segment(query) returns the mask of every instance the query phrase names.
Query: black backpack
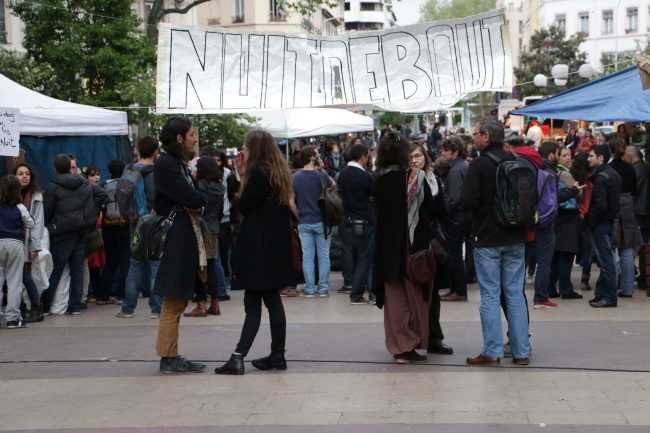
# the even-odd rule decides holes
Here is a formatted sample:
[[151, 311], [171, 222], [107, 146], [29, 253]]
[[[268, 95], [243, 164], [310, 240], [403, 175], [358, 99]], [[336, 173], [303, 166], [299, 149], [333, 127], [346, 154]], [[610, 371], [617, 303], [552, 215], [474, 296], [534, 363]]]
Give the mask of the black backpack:
[[493, 210], [495, 221], [498, 225], [507, 228], [515, 228], [520, 229], [529, 228], [534, 224], [537, 210], [537, 173], [525, 159], [515, 154], [511, 154], [512, 159], [503, 159], [489, 152], [485, 152], [485, 155], [497, 164], [496, 179], [496, 189]]
[[168, 217], [160, 216], [154, 213], [146, 214], [139, 218], [131, 240], [131, 258], [141, 262], [161, 260], [164, 253], [168, 233], [173, 223], [177, 211], [172, 211]]

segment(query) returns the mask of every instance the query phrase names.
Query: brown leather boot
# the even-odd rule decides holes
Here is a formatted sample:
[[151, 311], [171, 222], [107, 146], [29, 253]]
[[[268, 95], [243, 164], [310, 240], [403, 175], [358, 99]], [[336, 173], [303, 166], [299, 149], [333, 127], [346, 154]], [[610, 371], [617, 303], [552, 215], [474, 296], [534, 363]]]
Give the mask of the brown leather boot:
[[212, 315], [220, 315], [220, 311], [219, 302], [217, 298], [216, 297], [211, 299], [209, 309], [208, 307], [207, 314]]
[[207, 317], [208, 312], [207, 307], [207, 301], [205, 300], [199, 300], [196, 307], [191, 311], [183, 314], [184, 317]]

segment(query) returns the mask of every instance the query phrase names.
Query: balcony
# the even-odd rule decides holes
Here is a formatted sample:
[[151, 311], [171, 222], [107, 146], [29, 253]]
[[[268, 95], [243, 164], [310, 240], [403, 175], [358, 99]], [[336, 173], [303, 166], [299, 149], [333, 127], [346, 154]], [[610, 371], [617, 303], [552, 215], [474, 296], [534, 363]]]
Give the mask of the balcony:
[[286, 22], [287, 18], [286, 14], [282, 13], [275, 13], [271, 12], [269, 15], [269, 21], [272, 22]]

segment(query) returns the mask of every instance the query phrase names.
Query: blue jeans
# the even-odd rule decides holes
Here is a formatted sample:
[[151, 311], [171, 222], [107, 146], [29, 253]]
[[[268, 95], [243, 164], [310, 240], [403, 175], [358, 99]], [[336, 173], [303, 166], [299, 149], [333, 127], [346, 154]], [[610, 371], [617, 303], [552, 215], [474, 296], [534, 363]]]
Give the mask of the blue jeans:
[[548, 300], [549, 292], [548, 292], [550, 280], [551, 266], [555, 245], [555, 229], [553, 223], [547, 227], [543, 228], [535, 228], [534, 232], [535, 236], [535, 253], [537, 264], [537, 269], [535, 274], [534, 295], [534, 301], [543, 301]]
[[142, 262], [131, 259], [129, 270], [126, 280], [125, 287], [125, 296], [121, 308], [122, 312], [129, 314], [133, 314], [137, 304], [138, 297], [140, 290], [146, 287], [149, 293], [149, 304], [152, 314], [161, 314], [162, 297], [153, 294], [153, 287], [160, 263], [159, 261], [152, 261]]
[[503, 341], [500, 300], [502, 290], [506, 298], [508, 330], [512, 353], [514, 358], [527, 358], [529, 354], [528, 321], [526, 305], [522, 290], [524, 285], [525, 265], [525, 250], [524, 243], [500, 247], [476, 247], [474, 251], [475, 268], [480, 290], [480, 314], [484, 343], [482, 354], [489, 357], [503, 357]]
[[326, 238], [324, 226], [321, 222], [316, 224], [298, 224], [298, 231], [303, 253], [303, 272], [305, 279], [305, 294], [315, 294], [316, 290], [315, 283], [315, 258], [317, 255], [318, 261], [319, 280], [318, 283], [318, 293], [327, 293], [329, 288], [329, 281], [330, 263], [329, 252], [331, 240], [330, 232]]
[[49, 286], [47, 290], [43, 292], [42, 297], [45, 312], [49, 310], [60, 280], [65, 264], [69, 264], [70, 278], [70, 284], [68, 304], [68, 312], [80, 311], [81, 305], [84, 261], [85, 255], [86, 233], [68, 235], [62, 239], [56, 239], [51, 243], [50, 250], [53, 262], [53, 269], [49, 279]]
[[617, 291], [616, 272], [614, 260], [614, 256], [611, 245], [612, 222], [600, 222], [591, 227], [591, 233], [592, 249], [597, 259], [601, 271], [596, 284], [594, 301], [598, 301], [602, 299], [613, 303], [617, 303]]
[[217, 284], [217, 296], [219, 297], [227, 295], [227, 283], [223, 266], [219, 257], [218, 257], [213, 260], [215, 260], [215, 264]]
[[630, 247], [625, 249], [619, 249], [618, 251], [620, 263], [619, 286], [619, 291], [624, 294], [632, 295], [634, 290], [635, 267], [633, 250]]

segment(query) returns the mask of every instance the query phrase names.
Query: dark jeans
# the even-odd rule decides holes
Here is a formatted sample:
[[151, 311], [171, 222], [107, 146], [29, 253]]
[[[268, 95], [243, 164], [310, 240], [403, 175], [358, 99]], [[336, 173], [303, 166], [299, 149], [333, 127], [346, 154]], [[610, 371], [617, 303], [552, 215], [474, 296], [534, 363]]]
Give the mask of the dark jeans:
[[529, 276], [533, 276], [535, 274], [536, 268], [535, 242], [525, 242], [525, 256], [527, 273]]
[[271, 333], [271, 350], [275, 352], [283, 352], [285, 348], [286, 332], [286, 320], [285, 313], [280, 295], [278, 290], [266, 291], [254, 291], [246, 290], [244, 297], [245, 314], [246, 314], [240, 338], [236, 348], [236, 352], [246, 356], [252, 345], [259, 329], [261, 318], [261, 303], [263, 301], [269, 313], [269, 318]]
[[429, 312], [429, 328], [428, 345], [431, 346], [441, 341], [445, 338], [441, 328], [440, 321], [440, 312], [441, 302], [439, 293], [435, 288], [432, 292], [432, 298], [430, 307]]
[[91, 294], [94, 296], [100, 290], [101, 280], [102, 268], [89, 268], [89, 278], [90, 280], [89, 295]]
[[83, 280], [83, 264], [85, 256], [86, 232], [78, 234], [70, 235], [62, 239], [54, 239], [50, 247], [53, 263], [53, 269], [49, 279], [49, 288], [42, 293], [42, 301], [44, 305], [44, 311], [49, 311], [54, 296], [56, 291], [63, 271], [66, 265], [69, 265], [70, 275], [70, 284], [68, 304], [68, 311], [79, 311], [81, 308], [81, 304]]
[[224, 277], [231, 277], [230, 256], [230, 252], [232, 240], [232, 228], [230, 222], [220, 223], [218, 238], [219, 255], [224, 273]]
[[543, 301], [548, 300], [548, 292], [550, 280], [551, 264], [555, 246], [555, 229], [553, 223], [547, 227], [543, 228], [537, 228], [534, 230], [535, 236], [535, 254], [537, 262], [537, 268], [535, 276], [535, 287], [534, 301]]
[[22, 280], [28, 295], [30, 302], [32, 308], [37, 305], [41, 303], [36, 285], [33, 279], [31, 271], [32, 266], [32, 262], [25, 262], [23, 268], [23, 276]]
[[645, 289], [647, 284], [646, 265], [646, 257], [645, 244], [650, 241], [650, 227], [641, 227], [641, 232], [644, 244], [640, 247], [638, 252], [639, 258], [639, 274], [638, 285], [639, 289]]
[[599, 277], [596, 283], [595, 294], [595, 300], [598, 301], [602, 299], [612, 303], [617, 303], [617, 274], [614, 261], [614, 256], [611, 245], [612, 222], [602, 222], [591, 226], [591, 232], [592, 248], [601, 269]]
[[120, 299], [124, 297], [125, 283], [129, 268], [130, 262], [130, 248], [131, 236], [129, 226], [120, 227], [118, 226], [103, 226], [102, 233], [106, 254], [106, 264], [103, 271], [99, 288], [95, 293], [96, 300], [105, 301], [109, 299], [112, 284], [116, 279], [117, 287], [117, 295]]
[[216, 299], [218, 295], [217, 272], [214, 258], [210, 259], [207, 259], [207, 283], [203, 283], [197, 275], [196, 282], [196, 296], [197, 300], [207, 300], [207, 295], [210, 295], [211, 299]]
[[362, 297], [369, 281], [369, 277], [372, 265], [375, 239], [375, 232], [374, 225], [367, 223], [356, 227], [348, 221], [344, 221], [340, 228], [341, 237], [343, 246], [344, 268], [351, 281], [349, 286], [353, 289], [350, 294], [350, 299], [355, 302]]
[[554, 254], [552, 261], [549, 287], [548, 292], [551, 293], [557, 293], [556, 283], [559, 283], [559, 295], [567, 295], [573, 293], [574, 289], [571, 280], [571, 274], [575, 253], [557, 251]]
[[466, 216], [457, 214], [450, 217], [450, 222], [445, 225], [445, 228], [449, 237], [449, 268], [450, 291], [461, 296], [467, 296], [467, 279], [463, 257], [463, 243], [469, 231], [469, 220]]
[[476, 274], [474, 261], [474, 257], [473, 250], [474, 252], [475, 243], [471, 235], [471, 223], [470, 226], [470, 233], [465, 239], [465, 262], [466, 280], [469, 282], [476, 282]]

